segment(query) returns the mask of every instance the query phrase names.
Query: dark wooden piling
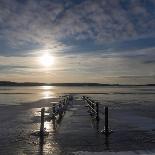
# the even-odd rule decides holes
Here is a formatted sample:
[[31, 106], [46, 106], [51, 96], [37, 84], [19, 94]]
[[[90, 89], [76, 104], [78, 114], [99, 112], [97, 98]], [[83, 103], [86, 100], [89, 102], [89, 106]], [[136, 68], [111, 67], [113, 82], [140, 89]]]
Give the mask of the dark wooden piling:
[[52, 109], [53, 114], [55, 114], [56, 113], [55, 104], [53, 104]]
[[106, 136], [108, 136], [112, 133], [114, 132], [111, 130], [110, 131], [109, 124], [109, 119], [108, 112], [109, 114], [108, 109], [108, 107], [105, 107], [105, 123], [104, 132]]
[[42, 108], [41, 111], [41, 120], [40, 131], [40, 135], [43, 136], [44, 134], [44, 118], [45, 108]]
[[104, 109], [105, 113], [104, 111], [105, 116], [105, 120], [104, 121], [105, 125], [104, 126], [104, 130], [101, 131], [101, 133], [104, 133], [107, 138], [112, 132], [109, 128], [109, 124], [108, 120], [109, 122], [108, 118], [109, 120], [108, 115], [108, 107], [105, 107]]
[[60, 104], [58, 105], [59, 109], [59, 112], [58, 113], [60, 118], [62, 118], [62, 105]]
[[99, 103], [97, 101], [96, 106], [96, 120], [99, 121]]
[[91, 115], [92, 115], [96, 114], [94, 113], [95, 107], [94, 103], [92, 101], [91, 103]]
[[105, 107], [105, 135], [108, 136], [109, 134], [109, 130], [108, 117], [108, 107]]

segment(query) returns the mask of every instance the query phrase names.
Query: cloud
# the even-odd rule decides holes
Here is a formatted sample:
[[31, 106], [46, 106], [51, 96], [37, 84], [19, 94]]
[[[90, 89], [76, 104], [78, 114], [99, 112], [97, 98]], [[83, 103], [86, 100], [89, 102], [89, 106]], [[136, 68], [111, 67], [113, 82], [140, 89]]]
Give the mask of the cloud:
[[155, 60], [147, 60], [142, 63], [149, 64], [155, 64]]
[[22, 66], [18, 65], [20, 66], [15, 65], [17, 66], [13, 65], [0, 65], [0, 67], [1, 75], [5, 74], [6, 75], [19, 74], [23, 75], [28, 73], [26, 72], [32, 68], [30, 67], [26, 66]]
[[136, 78], [138, 79], [143, 78], [141, 79], [146, 78], [155, 78], [155, 75], [141, 76], [131, 75], [133, 76], [130, 75], [128, 76], [119, 76], [116, 78], [125, 78], [136, 79]]
[[15, 68], [22, 69], [26, 69], [31, 67], [25, 66], [21, 66], [7, 65], [1, 65], [0, 68], [1, 72], [3, 70], [13, 69]]
[[73, 7], [68, 10], [65, 11], [63, 16], [59, 19], [58, 18], [57, 27], [62, 34], [66, 34], [63, 36], [67, 36], [69, 37], [71, 36], [77, 39], [92, 39], [100, 43], [111, 41], [126, 39], [137, 36], [146, 34], [153, 31], [154, 33], [154, 26], [155, 22], [152, 16], [154, 16], [153, 12], [149, 12], [147, 9], [147, 5], [145, 6], [142, 1], [139, 0], [135, 1], [131, 1], [128, 5], [128, 9], [124, 9], [123, 6], [122, 0], [114, 1], [115, 0], [105, 1], [96, 0], [96, 1], [91, 0], [87, 0], [80, 4]]
[[0, 11], [0, 24], [2, 25], [0, 29], [1, 34], [1, 38], [0, 39], [5, 39], [8, 45], [9, 46], [16, 50], [21, 49], [24, 51], [30, 51], [26, 49], [23, 47], [27, 47], [30, 45], [31, 49], [34, 49], [39, 48], [37, 49], [51, 48], [55, 50], [55, 51], [59, 49], [60, 48], [64, 48], [64, 46], [61, 42], [57, 42], [52, 31], [51, 30], [53, 26], [54, 23], [52, 22], [60, 11], [58, 10], [61, 10], [61, 5], [57, 5], [56, 3], [51, 3], [52, 5], [47, 4], [51, 1], [46, 1], [38, 3], [38, 1], [26, 1], [24, 4], [14, 0], [10, 1], [11, 0], [3, 1], [4, 0], [0, 1], [1, 5]]
[[[91, 40], [96, 44], [105, 44], [116, 41], [120, 40], [124, 40], [147, 35], [155, 33], [155, 18], [154, 9], [149, 9], [149, 7], [155, 8], [155, 3], [151, 0], [146, 1], [144, 2], [140, 0], [131, 1], [119, 0], [118, 1], [112, 0], [107, 0], [103, 1], [97, 0], [87, 0], [76, 3], [73, 1], [56, 1], [46, 0], [42, 1], [38, 0], [29, 0], [25, 1], [15, 0], [0, 0], [0, 40], [4, 42], [4, 40], [6, 45], [0, 51], [1, 54], [5, 55], [4, 51], [10, 52], [10, 55], [17, 52], [16, 56], [20, 53], [24, 54], [24, 51], [30, 52], [31, 50], [42, 49], [50, 49], [56, 52], [66, 51], [71, 49], [74, 44], [74, 40], [78, 41], [81, 40]], [[72, 46], [68, 46], [65, 41], [71, 42]], [[81, 43], [79, 46], [83, 46]]]

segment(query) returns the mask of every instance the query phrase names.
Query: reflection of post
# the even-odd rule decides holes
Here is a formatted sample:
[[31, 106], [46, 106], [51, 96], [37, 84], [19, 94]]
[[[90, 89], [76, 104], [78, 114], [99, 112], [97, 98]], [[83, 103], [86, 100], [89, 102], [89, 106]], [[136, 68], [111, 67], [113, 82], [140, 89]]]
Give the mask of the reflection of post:
[[109, 147], [109, 139], [106, 135], [105, 140], [106, 151], [107, 150], [111, 149]]
[[39, 144], [39, 155], [43, 155], [43, 150], [44, 140], [44, 136], [40, 136], [40, 137], [39, 141], [40, 139]]
[[41, 120], [40, 131], [40, 135], [43, 136], [44, 134], [44, 118], [45, 108], [42, 108], [41, 111]]

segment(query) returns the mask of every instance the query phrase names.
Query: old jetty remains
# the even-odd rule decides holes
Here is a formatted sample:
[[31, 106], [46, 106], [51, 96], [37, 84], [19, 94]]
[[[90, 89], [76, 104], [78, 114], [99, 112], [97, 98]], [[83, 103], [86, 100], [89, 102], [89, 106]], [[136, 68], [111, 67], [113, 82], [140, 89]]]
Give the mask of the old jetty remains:
[[[81, 104], [73, 102], [73, 96], [67, 95], [65, 97], [64, 95], [61, 99], [58, 103], [59, 104], [52, 104], [52, 110], [51, 110], [47, 120], [50, 121], [52, 120], [53, 124], [58, 123], [60, 123], [63, 117], [64, 116], [68, 106], [70, 105], [73, 108], [71, 109], [76, 109], [78, 113], [78, 115], [74, 115], [74, 119], [76, 119], [78, 120], [79, 118], [85, 120], [85, 118], [83, 117], [84, 118], [80, 117], [85, 115], [82, 114], [84, 113], [87, 115], [89, 112], [91, 119], [96, 120], [96, 121], [98, 125], [101, 120], [105, 123], [104, 124], [104, 129], [100, 132], [106, 135], [104, 136], [109, 136], [111, 132], [110, 128], [109, 130], [108, 113], [108, 109], [107, 105], [104, 109], [104, 112], [99, 109], [99, 102], [97, 102], [90, 98], [86, 96], [82, 96], [81, 99], [83, 100], [79, 103]], [[46, 132], [44, 127], [45, 117], [44, 118], [45, 112], [45, 108], [41, 108], [41, 115], [40, 132], [40, 136], [47, 135], [47, 132]], [[82, 107], [86, 107], [84, 109], [80, 111], [76, 106], [78, 106], [78, 105]], [[103, 118], [100, 117], [100, 115], [102, 115], [104, 116], [104, 122], [103, 119]], [[66, 124], [68, 124], [67, 122]], [[84, 123], [83, 125], [85, 125]], [[82, 124], [82, 121], [81, 122]]]
[[[119, 105], [107, 106], [107, 103], [101, 103], [97, 101], [92, 98], [86, 96], [74, 95], [74, 97], [70, 95], [66, 95], [62, 97], [61, 96], [58, 102], [52, 102], [49, 108], [45, 107], [41, 108], [40, 126], [40, 130], [38, 136], [40, 136], [40, 140], [41, 152], [44, 150], [43, 147], [46, 142], [53, 144], [59, 148], [58, 150], [67, 151], [71, 152], [80, 150], [87, 151], [101, 151], [110, 150], [115, 151], [142, 150], [145, 148], [154, 148], [154, 131], [151, 125], [149, 132], [147, 129], [148, 126], [144, 126], [139, 120], [140, 118], [145, 121], [144, 117], [136, 117], [137, 121], [135, 122], [131, 120], [136, 118], [133, 115], [133, 110], [131, 114], [128, 110], [120, 109]], [[53, 130], [46, 130], [46, 124], [50, 124], [50, 128]], [[148, 124], [152, 123], [152, 119], [151, 122], [145, 122]], [[111, 131], [111, 127], [115, 131], [113, 132]], [[127, 116], [125, 115], [127, 112]]]

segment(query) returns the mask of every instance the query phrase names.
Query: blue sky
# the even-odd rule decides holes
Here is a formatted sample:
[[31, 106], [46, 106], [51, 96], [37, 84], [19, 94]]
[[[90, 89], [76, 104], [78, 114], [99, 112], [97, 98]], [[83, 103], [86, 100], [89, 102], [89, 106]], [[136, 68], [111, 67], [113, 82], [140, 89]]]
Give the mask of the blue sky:
[[[23, 81], [52, 82], [90, 82], [113, 83], [155, 83], [155, 0], [79, 0], [0, 0], [0, 80]], [[48, 52], [55, 58], [54, 64], [47, 69], [39, 64], [37, 58]], [[44, 76], [41, 75], [44, 71]]]

